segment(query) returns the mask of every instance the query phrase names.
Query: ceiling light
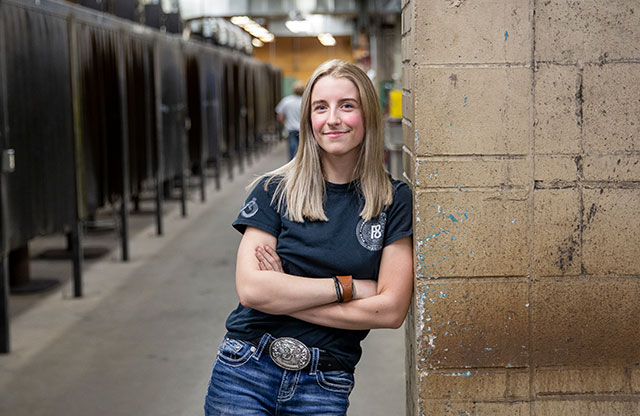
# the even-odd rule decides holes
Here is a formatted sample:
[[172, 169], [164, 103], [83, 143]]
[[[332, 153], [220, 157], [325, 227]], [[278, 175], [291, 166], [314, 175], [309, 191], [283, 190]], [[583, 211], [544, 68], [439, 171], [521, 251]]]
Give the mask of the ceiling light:
[[252, 30], [249, 30], [249, 33], [255, 37], [259, 38], [263, 36], [265, 36], [270, 33], [269, 32], [268, 30], [262, 27], [257, 27], [259, 28], [252, 28]]
[[310, 32], [311, 28], [310, 23], [306, 20], [289, 20], [285, 22], [285, 25], [292, 33]]
[[241, 26], [248, 24], [252, 21], [249, 17], [245, 16], [233, 16], [230, 20], [232, 21], [230, 22], [236, 25]]
[[320, 42], [323, 46], [334, 46], [336, 43], [336, 39], [329, 33], [323, 33], [318, 35], [318, 38]]
[[272, 42], [275, 38], [275, 36], [271, 33], [269, 33], [265, 35], [260, 37], [260, 40], [263, 42], [267, 43]]

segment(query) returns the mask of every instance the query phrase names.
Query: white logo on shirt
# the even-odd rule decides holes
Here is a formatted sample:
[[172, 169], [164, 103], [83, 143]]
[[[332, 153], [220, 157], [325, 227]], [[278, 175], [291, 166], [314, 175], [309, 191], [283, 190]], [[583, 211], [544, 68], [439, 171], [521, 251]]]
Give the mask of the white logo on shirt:
[[381, 249], [383, 244], [384, 233], [386, 222], [386, 213], [382, 212], [378, 217], [368, 221], [360, 220], [356, 228], [356, 235], [359, 242], [365, 249], [372, 251], [377, 251]]
[[243, 206], [240, 212], [240, 215], [245, 218], [250, 218], [252, 217], [258, 212], [259, 208], [256, 198], [254, 197], [248, 202]]

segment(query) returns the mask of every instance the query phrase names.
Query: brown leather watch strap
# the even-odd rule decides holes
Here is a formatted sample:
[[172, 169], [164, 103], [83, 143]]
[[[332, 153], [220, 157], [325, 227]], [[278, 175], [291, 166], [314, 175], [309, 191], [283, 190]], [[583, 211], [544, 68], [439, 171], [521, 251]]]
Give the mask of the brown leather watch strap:
[[343, 296], [344, 302], [348, 302], [352, 300], [353, 296], [352, 278], [351, 274], [346, 276], [336, 276], [337, 278], [340, 282], [343, 288]]

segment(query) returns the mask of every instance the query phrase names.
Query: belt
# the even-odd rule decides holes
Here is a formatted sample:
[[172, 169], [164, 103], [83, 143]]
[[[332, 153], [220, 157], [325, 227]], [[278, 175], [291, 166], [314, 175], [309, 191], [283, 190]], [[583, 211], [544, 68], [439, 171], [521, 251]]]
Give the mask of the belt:
[[[269, 337], [264, 348], [269, 354], [275, 364], [284, 369], [289, 370], [310, 370], [312, 365], [312, 356], [311, 349], [297, 339], [287, 337], [279, 338]], [[323, 350], [319, 350], [318, 358], [317, 371], [345, 371], [344, 366], [335, 358]], [[262, 341], [261, 337], [246, 341], [258, 347]]]

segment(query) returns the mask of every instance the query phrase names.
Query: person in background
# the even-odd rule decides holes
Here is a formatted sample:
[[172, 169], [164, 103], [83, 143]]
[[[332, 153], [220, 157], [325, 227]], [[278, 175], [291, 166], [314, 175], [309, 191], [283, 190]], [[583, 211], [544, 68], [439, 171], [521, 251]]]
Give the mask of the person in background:
[[293, 87], [293, 94], [285, 97], [279, 102], [275, 109], [277, 114], [277, 118], [284, 126], [288, 133], [289, 160], [293, 159], [297, 151], [299, 141], [300, 123], [300, 116], [302, 97], [305, 86], [301, 81], [296, 81]]
[[412, 191], [405, 183], [390, 178], [383, 165], [383, 128], [380, 105], [372, 82], [360, 68], [344, 61], [332, 60], [323, 64], [314, 72], [302, 96], [300, 147], [291, 162], [256, 179], [252, 190], [233, 225], [243, 236], [238, 249], [236, 265], [236, 288], [240, 303], [226, 320], [227, 333], [218, 350], [205, 401], [205, 415], [230, 415], [345, 416], [349, 404], [349, 395], [354, 385], [354, 371], [362, 353], [360, 343], [372, 328], [397, 328], [402, 325], [409, 307], [413, 288], [412, 227]]

